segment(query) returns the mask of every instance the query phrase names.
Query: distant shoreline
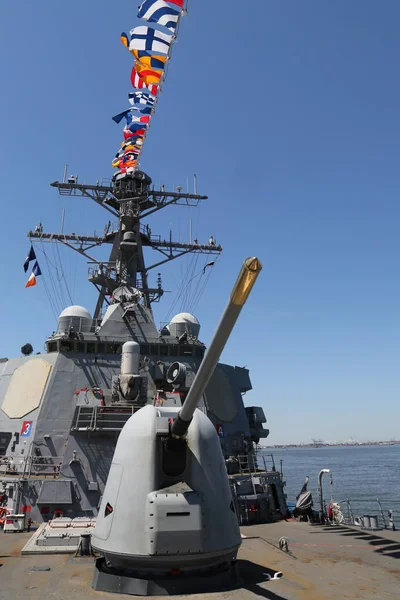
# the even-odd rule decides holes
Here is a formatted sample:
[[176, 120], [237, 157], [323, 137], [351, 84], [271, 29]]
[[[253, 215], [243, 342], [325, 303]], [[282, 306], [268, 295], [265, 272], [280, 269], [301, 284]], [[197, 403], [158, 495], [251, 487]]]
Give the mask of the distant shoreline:
[[373, 446], [388, 446], [399, 445], [400, 441], [379, 441], [377, 442], [370, 442], [338, 443], [321, 443], [299, 444], [288, 444], [265, 446], [258, 446], [257, 448], [260, 450], [272, 450], [276, 449], [297, 448], [325, 448], [348, 447]]

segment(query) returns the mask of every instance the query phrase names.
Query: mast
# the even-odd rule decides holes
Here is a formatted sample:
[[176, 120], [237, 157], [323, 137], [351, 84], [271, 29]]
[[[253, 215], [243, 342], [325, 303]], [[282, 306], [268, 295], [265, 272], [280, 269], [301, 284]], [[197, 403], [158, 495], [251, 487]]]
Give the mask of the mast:
[[[89, 281], [94, 284], [99, 294], [94, 313], [94, 319], [100, 319], [104, 302], [109, 303], [108, 297], [113, 296], [116, 291], [121, 296], [139, 291], [143, 299], [144, 306], [151, 310], [151, 304], [159, 300], [164, 292], [162, 286], [160, 273], [157, 274], [157, 287], [149, 287], [149, 271], [164, 264], [189, 253], [219, 254], [222, 250], [221, 246], [216, 244], [212, 236], [207, 244], [198, 244], [196, 240], [185, 243], [175, 242], [171, 239], [163, 239], [158, 235], [153, 235], [149, 226], [142, 224], [142, 220], [172, 204], [180, 206], [198, 206], [199, 202], [208, 198], [196, 193], [182, 193], [181, 189], [171, 192], [165, 191], [163, 185], [160, 190], [151, 189], [152, 180], [145, 172], [138, 170], [133, 173], [125, 174], [117, 173], [111, 181], [99, 181], [94, 185], [78, 183], [77, 177], [72, 176], [65, 182], [55, 181], [49, 185], [58, 189], [61, 196], [87, 197], [103, 208], [117, 220], [116, 225], [109, 220], [102, 235], [95, 233], [91, 236], [60, 233], [48, 233], [38, 230], [29, 232], [27, 237], [45, 242], [62, 243], [87, 258], [89, 266]], [[94, 248], [108, 243], [111, 247], [108, 261], [102, 262], [93, 257], [89, 252]], [[145, 264], [144, 251], [145, 246], [160, 252], [160, 260], [148, 266]]]

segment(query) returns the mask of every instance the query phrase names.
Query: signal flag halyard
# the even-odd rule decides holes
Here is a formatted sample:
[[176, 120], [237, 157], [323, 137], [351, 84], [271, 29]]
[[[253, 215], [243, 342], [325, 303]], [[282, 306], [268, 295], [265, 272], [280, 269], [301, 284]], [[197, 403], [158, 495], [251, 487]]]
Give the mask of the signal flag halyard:
[[36, 277], [42, 275], [38, 262], [36, 260], [33, 267], [32, 272], [26, 284], [25, 288], [31, 287], [36, 285]]
[[[113, 168], [119, 168], [124, 173], [135, 170], [140, 157], [142, 147], [145, 136], [144, 128], [130, 127], [135, 123], [139, 122], [148, 124], [156, 106], [156, 98], [161, 90], [166, 74], [166, 64], [170, 59], [171, 47], [176, 39], [181, 16], [186, 15], [185, 0], [141, 0], [138, 10], [138, 17], [142, 22], [148, 22], [146, 26], [140, 25], [120, 34], [120, 39], [122, 43], [136, 59], [131, 71], [131, 82], [135, 92], [129, 94], [129, 102], [133, 107], [116, 115], [111, 118], [118, 124], [124, 117], [127, 123], [123, 130], [124, 139], [134, 143], [135, 147], [123, 153], [119, 150], [112, 163]], [[136, 135], [140, 131], [141, 135]]]

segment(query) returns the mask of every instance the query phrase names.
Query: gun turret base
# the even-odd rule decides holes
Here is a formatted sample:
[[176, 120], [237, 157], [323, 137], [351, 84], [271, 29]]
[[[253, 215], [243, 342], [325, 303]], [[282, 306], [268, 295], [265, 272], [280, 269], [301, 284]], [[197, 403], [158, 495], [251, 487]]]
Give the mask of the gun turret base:
[[94, 574], [91, 587], [97, 591], [143, 596], [178, 595], [224, 591], [228, 591], [237, 588], [240, 584], [240, 577], [238, 572], [236, 560], [223, 563], [201, 571], [191, 569], [186, 571], [182, 570], [171, 571], [169, 575], [159, 575], [152, 573], [143, 574], [136, 571], [122, 570], [112, 570], [107, 568], [104, 557], [96, 560]]

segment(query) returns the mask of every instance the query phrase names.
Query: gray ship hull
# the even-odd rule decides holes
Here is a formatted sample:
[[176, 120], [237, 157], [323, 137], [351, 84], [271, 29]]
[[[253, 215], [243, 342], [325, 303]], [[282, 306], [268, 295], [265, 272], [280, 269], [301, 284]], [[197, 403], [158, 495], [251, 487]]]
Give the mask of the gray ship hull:
[[[0, 482], [8, 511], [12, 513], [26, 512], [27, 518], [38, 524], [56, 517], [96, 517], [120, 431], [133, 412], [141, 407], [134, 404], [128, 406], [112, 402], [113, 379], [119, 375], [121, 359], [119, 354], [100, 354], [49, 352], [50, 353], [12, 359], [0, 363], [0, 437], [2, 441], [0, 463]], [[205, 394], [204, 408], [220, 434], [223, 453], [238, 474], [238, 478], [231, 474], [232, 488], [241, 492], [248, 500], [240, 500], [236, 491], [235, 500], [240, 514], [249, 516], [248, 507], [255, 503], [254, 486], [251, 480], [255, 470], [242, 444], [251, 439], [251, 430], [241, 393], [251, 388], [247, 369], [219, 364]], [[281, 492], [280, 505], [270, 507], [269, 494], [264, 490], [258, 490], [258, 499], [264, 498], [261, 519], [270, 521], [274, 514], [284, 512], [285, 498]], [[147, 404], [160, 402], [154, 374], [160, 365], [152, 366], [155, 360], [150, 360], [147, 389]], [[198, 369], [199, 358], [180, 358], [185, 367], [188, 379]], [[264, 473], [280, 492], [282, 488], [278, 472]], [[172, 394], [162, 402], [177, 402], [176, 397]], [[164, 357], [165, 369], [175, 358]], [[240, 480], [241, 488], [233, 484]]]

